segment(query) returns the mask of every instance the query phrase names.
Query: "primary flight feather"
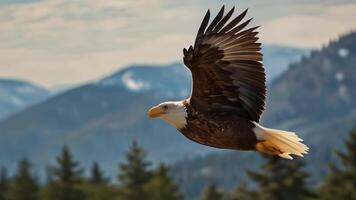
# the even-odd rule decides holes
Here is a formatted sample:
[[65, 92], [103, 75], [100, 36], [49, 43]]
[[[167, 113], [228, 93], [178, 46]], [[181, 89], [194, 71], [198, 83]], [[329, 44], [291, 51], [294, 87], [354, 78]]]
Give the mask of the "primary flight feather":
[[309, 149], [295, 133], [280, 130], [265, 128], [258, 123], [265, 106], [266, 86], [265, 72], [262, 61], [261, 45], [258, 41], [256, 27], [246, 28], [251, 20], [242, 21], [246, 15], [246, 10], [232, 19], [234, 8], [224, 15], [224, 5], [209, 25], [210, 13], [209, 9], [201, 24], [193, 46], [183, 50], [183, 62], [189, 69], [192, 75], [193, 85], [191, 97], [181, 101], [162, 103], [150, 109], [148, 113], [150, 117], [159, 117], [174, 126], [188, 138], [198, 143], [218, 148], [242, 150], [254, 150], [273, 155], [277, 155], [284, 158], [292, 159], [291, 155], [303, 156]]

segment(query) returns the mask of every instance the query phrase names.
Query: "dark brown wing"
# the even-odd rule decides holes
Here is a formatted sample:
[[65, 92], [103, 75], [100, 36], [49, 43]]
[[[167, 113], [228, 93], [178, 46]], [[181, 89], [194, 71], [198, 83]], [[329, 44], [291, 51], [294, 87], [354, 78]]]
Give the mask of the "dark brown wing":
[[235, 9], [231, 9], [224, 17], [224, 6], [209, 25], [210, 10], [207, 12], [199, 29], [194, 46], [183, 50], [185, 65], [191, 70], [193, 79], [193, 89], [190, 103], [195, 106], [199, 107], [208, 111], [221, 112], [231, 112], [255, 121], [259, 121], [260, 116], [264, 110], [266, 89], [265, 84], [265, 74], [262, 62], [261, 44], [257, 42], [258, 38], [255, 30], [259, 27], [244, 29], [252, 19], [242, 22], [248, 10], [246, 10], [235, 18], [229, 21]]

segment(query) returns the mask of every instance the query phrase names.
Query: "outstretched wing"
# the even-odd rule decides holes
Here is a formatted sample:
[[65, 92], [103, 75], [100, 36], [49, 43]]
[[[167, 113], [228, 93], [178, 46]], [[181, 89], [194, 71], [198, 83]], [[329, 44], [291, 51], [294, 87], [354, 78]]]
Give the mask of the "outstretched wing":
[[195, 106], [199, 107], [208, 111], [221, 112], [231, 112], [255, 121], [259, 121], [260, 116], [264, 110], [266, 89], [265, 84], [265, 74], [262, 62], [261, 44], [257, 42], [258, 38], [255, 30], [259, 27], [245, 29], [252, 19], [242, 22], [248, 10], [246, 10], [242, 13], [233, 19], [229, 21], [234, 11], [234, 7], [224, 16], [224, 5], [213, 20], [209, 25], [210, 11], [208, 10], [199, 29], [194, 46], [188, 48], [183, 50], [184, 56], [183, 60], [185, 64], [191, 71], [193, 79], [193, 89], [190, 103]]

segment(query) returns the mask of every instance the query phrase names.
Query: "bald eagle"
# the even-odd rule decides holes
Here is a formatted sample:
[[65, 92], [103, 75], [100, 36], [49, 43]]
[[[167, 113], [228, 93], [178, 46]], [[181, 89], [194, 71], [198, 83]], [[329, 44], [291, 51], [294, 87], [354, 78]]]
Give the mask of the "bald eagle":
[[148, 115], [153, 118], [158, 117], [172, 125], [188, 138], [198, 143], [218, 148], [241, 150], [253, 150], [272, 155], [276, 155], [288, 159], [292, 159], [292, 155], [302, 156], [307, 153], [309, 149], [295, 133], [262, 127], [259, 123], [260, 116], [264, 110], [266, 93], [265, 78], [265, 72], [262, 61], [261, 45], [258, 41], [256, 27], [246, 28], [251, 19], [242, 22], [247, 13], [247, 9], [233, 19], [229, 20], [233, 14], [234, 7], [224, 16], [224, 5], [209, 25], [210, 11], [208, 10], [200, 26], [193, 46], [183, 50], [184, 56], [183, 60], [185, 65], [191, 71], [193, 83], [191, 96], [186, 100], [171, 102], [165, 102], [153, 107], [148, 111]]

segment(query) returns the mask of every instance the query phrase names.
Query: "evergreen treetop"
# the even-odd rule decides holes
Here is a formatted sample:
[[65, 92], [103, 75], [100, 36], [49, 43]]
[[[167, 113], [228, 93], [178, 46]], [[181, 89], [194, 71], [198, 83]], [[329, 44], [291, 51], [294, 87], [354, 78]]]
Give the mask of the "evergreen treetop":
[[55, 178], [60, 182], [66, 184], [74, 184], [81, 180], [81, 178], [83, 171], [79, 166], [79, 162], [75, 161], [68, 147], [64, 146], [62, 149], [61, 155], [59, 155], [56, 159], [58, 166], [53, 168]]
[[309, 188], [307, 184], [308, 173], [301, 169], [305, 166], [305, 162], [300, 159], [292, 160], [288, 160], [274, 156], [263, 156], [266, 161], [261, 168], [261, 172], [248, 171], [248, 176], [258, 184], [258, 199], [265, 200], [263, 199], [270, 200], [270, 199], [277, 200], [302, 200], [315, 197], [315, 195]]
[[14, 177], [9, 189], [8, 194], [6, 199], [11, 200], [35, 200], [39, 199], [39, 195], [38, 194], [39, 190], [39, 186], [36, 179], [33, 175], [31, 171], [31, 164], [26, 158], [22, 158], [24, 159], [20, 160], [16, 174]]
[[152, 177], [149, 182], [145, 185], [145, 189], [147, 197], [147, 200], [179, 200], [183, 199], [182, 195], [181, 195], [177, 186], [173, 181], [168, 175], [168, 170], [166, 166], [162, 164], [157, 167], [157, 168], [154, 172]]
[[338, 166], [334, 163], [330, 164], [330, 168], [329, 173], [320, 187], [319, 192], [320, 197], [324, 200], [343, 199], [347, 200], [352, 199], [356, 199], [356, 127], [351, 132], [349, 137], [346, 142], [346, 148], [344, 152], [338, 151], [337, 154], [338, 158], [341, 160], [341, 164], [342, 165]]
[[52, 167], [52, 171], [53, 175], [48, 174], [50, 181], [44, 189], [43, 189], [41, 197], [45, 200], [82, 200], [86, 199], [85, 193], [81, 190], [80, 190], [78, 186], [81, 182], [83, 180], [82, 176], [83, 170], [79, 167], [79, 162], [75, 161], [68, 147], [64, 146], [60, 155], [56, 157], [57, 165]]
[[152, 164], [144, 159], [146, 159], [146, 152], [140, 147], [136, 141], [134, 141], [131, 146], [129, 151], [126, 154], [126, 159], [127, 163], [120, 164], [120, 173], [118, 177], [120, 184], [120, 190], [122, 199], [127, 200], [141, 200], [145, 198], [146, 194], [144, 188], [145, 185], [147, 184], [151, 177], [151, 173], [146, 169]]
[[108, 178], [105, 177], [104, 174], [100, 168], [99, 164], [97, 163], [99, 162], [93, 162], [91, 169], [91, 172], [90, 183], [95, 184], [101, 184], [106, 183], [108, 182]]

